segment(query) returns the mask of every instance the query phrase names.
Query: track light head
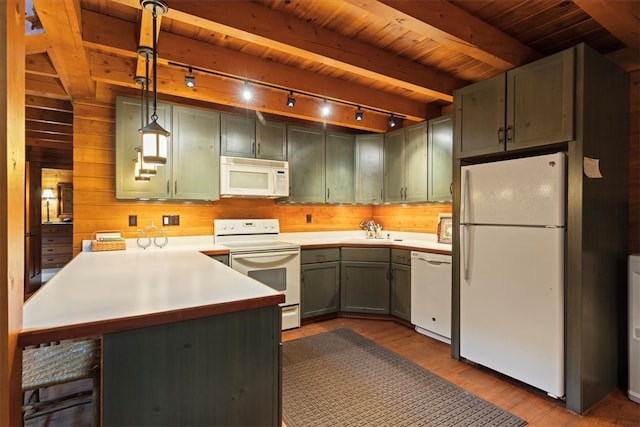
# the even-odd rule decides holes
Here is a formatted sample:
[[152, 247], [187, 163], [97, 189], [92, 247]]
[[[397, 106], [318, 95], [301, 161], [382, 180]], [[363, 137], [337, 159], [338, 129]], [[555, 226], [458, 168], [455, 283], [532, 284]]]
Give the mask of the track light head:
[[188, 72], [185, 76], [185, 85], [189, 88], [194, 88], [196, 84], [194, 75], [191, 67], [188, 68]]
[[296, 100], [293, 96], [293, 92], [290, 92], [287, 98], [287, 104], [286, 102], [287, 107], [292, 108], [295, 106]]
[[324, 118], [328, 117], [330, 113], [330, 107], [328, 104], [326, 99], [324, 99], [321, 109], [321, 116]]
[[359, 107], [357, 107], [357, 109], [355, 113], [355, 120], [358, 121], [362, 121], [363, 117], [363, 112], [361, 108]]
[[242, 96], [245, 101], [250, 101], [252, 98], [252, 94], [251, 90], [247, 81], [245, 81], [242, 93]]
[[395, 128], [398, 124], [393, 114], [392, 114], [389, 119], [388, 123], [390, 128]]

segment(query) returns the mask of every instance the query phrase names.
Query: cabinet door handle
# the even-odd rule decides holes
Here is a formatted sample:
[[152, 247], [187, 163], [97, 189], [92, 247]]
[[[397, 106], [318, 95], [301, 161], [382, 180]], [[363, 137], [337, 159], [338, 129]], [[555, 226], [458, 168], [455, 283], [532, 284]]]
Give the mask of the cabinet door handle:
[[170, 192], [170, 181], [171, 180], [167, 179], [166, 186], [166, 194], [168, 195]]
[[259, 143], [257, 143], [257, 154], [260, 154], [261, 152], [261, 144]]
[[327, 188], [327, 197], [326, 195], [327, 200], [330, 200], [330, 190], [331, 189]]
[[508, 144], [513, 142], [513, 128], [510, 124], [508, 127], [507, 125], [507, 142]]
[[174, 181], [174, 194], [175, 196], [178, 192], [178, 188], [177, 181], [178, 180]]
[[504, 142], [504, 129], [503, 127], [499, 127], [498, 130], [498, 144], [502, 145]]
[[256, 152], [256, 144], [254, 140], [252, 143], [251, 150], [251, 152], [254, 153]]
[[450, 183], [450, 188], [449, 188], [451, 196], [453, 193], [453, 183], [454, 182]]

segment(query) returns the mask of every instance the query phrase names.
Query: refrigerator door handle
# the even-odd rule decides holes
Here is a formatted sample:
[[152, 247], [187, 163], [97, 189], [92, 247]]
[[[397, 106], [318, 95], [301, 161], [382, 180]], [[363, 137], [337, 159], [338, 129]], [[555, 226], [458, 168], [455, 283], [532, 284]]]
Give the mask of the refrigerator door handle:
[[461, 203], [460, 208], [461, 218], [460, 223], [468, 223], [467, 207], [469, 188], [468, 189], [469, 183], [469, 172], [466, 168], [463, 172], [463, 192], [461, 196]]
[[463, 267], [463, 280], [469, 280], [469, 250], [470, 246], [468, 241], [469, 239], [469, 233], [468, 226], [464, 225], [461, 225], [461, 231], [460, 238], [462, 263]]

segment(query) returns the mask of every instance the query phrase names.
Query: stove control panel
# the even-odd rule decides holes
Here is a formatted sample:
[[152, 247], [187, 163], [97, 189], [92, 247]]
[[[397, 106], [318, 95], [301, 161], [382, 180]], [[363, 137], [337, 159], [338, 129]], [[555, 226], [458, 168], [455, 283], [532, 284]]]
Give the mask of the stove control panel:
[[273, 234], [279, 234], [279, 219], [236, 219], [220, 220], [216, 219], [214, 222], [214, 236], [235, 235], [250, 235]]

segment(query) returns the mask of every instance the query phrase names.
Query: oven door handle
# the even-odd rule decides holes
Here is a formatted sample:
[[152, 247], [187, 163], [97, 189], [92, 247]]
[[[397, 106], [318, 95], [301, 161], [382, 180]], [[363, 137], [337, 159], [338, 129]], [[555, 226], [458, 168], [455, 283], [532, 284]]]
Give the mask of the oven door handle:
[[288, 257], [295, 256], [299, 255], [300, 251], [279, 251], [275, 252], [270, 252], [251, 253], [235, 254], [231, 254], [232, 259], [241, 259], [256, 258], [277, 257], [281, 257], [283, 258]]

